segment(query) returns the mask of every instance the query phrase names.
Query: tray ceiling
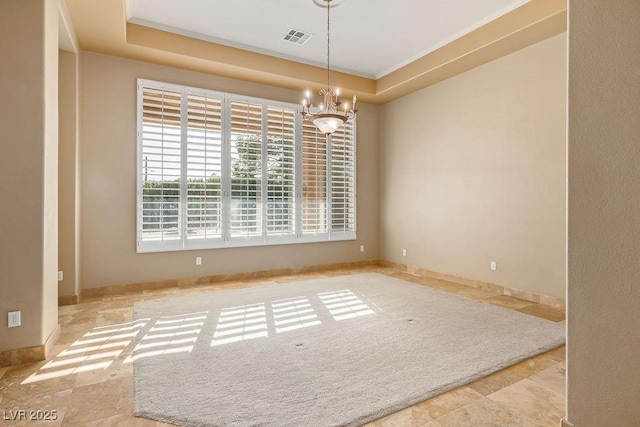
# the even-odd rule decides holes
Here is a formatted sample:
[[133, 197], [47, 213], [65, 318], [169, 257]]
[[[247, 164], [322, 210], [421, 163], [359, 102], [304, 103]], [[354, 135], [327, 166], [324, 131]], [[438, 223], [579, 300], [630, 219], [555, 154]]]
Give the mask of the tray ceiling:
[[[379, 78], [499, 17], [528, 2], [527, 0], [379, 0], [347, 0], [331, 10], [331, 64], [334, 69], [370, 78]], [[296, 61], [321, 66], [326, 63], [326, 10], [315, 5], [312, 0], [279, 0], [275, 1], [253, 0], [232, 1], [208, 0], [130, 0], [129, 5], [129, 22]], [[286, 42], [283, 38], [292, 28], [314, 35], [303, 45]]]

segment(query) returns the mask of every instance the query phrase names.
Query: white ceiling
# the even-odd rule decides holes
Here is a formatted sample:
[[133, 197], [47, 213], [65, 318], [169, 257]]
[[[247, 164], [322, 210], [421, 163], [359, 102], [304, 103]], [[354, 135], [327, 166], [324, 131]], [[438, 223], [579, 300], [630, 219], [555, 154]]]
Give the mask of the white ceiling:
[[[343, 4], [331, 9], [331, 69], [367, 77], [379, 78], [528, 2], [528, 0], [345, 0]], [[312, 0], [129, 0], [129, 22], [160, 29], [313, 65], [326, 66], [326, 10], [315, 5]], [[291, 28], [314, 34], [306, 44], [299, 45], [281, 40]]]

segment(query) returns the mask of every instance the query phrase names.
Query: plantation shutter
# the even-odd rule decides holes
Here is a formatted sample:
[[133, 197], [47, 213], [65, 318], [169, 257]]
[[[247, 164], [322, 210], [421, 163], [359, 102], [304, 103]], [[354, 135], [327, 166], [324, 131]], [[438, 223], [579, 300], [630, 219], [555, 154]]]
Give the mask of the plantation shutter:
[[141, 188], [141, 205], [139, 209], [139, 247], [149, 242], [166, 246], [179, 246], [182, 237], [180, 190], [181, 166], [181, 92], [142, 86], [139, 90], [141, 109], [141, 121], [139, 129], [140, 148], [139, 165]]
[[238, 101], [231, 101], [230, 106], [231, 123], [230, 138], [231, 160], [231, 189], [230, 212], [230, 234], [232, 239], [244, 238], [248, 239], [262, 235], [262, 105]]
[[355, 125], [352, 123], [347, 123], [330, 136], [331, 140], [331, 207], [330, 211], [331, 219], [331, 230], [332, 234], [343, 233], [349, 236], [355, 233], [356, 220], [355, 181]]
[[302, 148], [302, 235], [324, 234], [328, 232], [327, 221], [327, 136], [318, 131], [314, 124], [306, 121], [303, 123]]
[[222, 108], [223, 100], [203, 95], [189, 94], [187, 98], [187, 212], [186, 224], [188, 240], [222, 239]]
[[137, 168], [137, 252], [148, 252], [356, 239], [355, 148], [355, 125], [349, 122], [330, 136], [323, 135], [312, 123], [302, 121], [298, 105], [138, 79]]
[[295, 156], [295, 128], [296, 110], [269, 106], [267, 110], [267, 156], [266, 161], [267, 179], [266, 236], [290, 236], [295, 234]]

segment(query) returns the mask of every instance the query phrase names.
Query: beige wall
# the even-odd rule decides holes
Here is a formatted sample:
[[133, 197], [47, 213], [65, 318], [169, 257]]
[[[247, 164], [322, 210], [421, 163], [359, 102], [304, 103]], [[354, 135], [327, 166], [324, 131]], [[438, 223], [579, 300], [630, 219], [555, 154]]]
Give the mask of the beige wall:
[[58, 128], [59, 121], [58, 111], [58, 0], [44, 0], [44, 55], [45, 67], [43, 75], [44, 79], [44, 103], [45, 107], [44, 140], [44, 229], [43, 237], [44, 243], [42, 251], [43, 261], [43, 269], [42, 330], [41, 341], [45, 342], [58, 325], [58, 285], [57, 281], [58, 261]]
[[567, 419], [577, 427], [620, 426], [640, 426], [640, 190], [640, 25], [640, 3], [636, 0], [582, 0], [570, 2], [569, 65], [569, 123], [568, 262], [568, 406]]
[[[387, 104], [380, 108], [381, 258], [450, 274], [481, 280], [564, 299], [565, 293], [566, 39], [566, 34], [562, 34], [443, 82]], [[497, 271], [490, 271], [490, 261], [497, 261]], [[407, 257], [402, 256], [402, 248], [407, 248]]]
[[[0, 104], [0, 190], [2, 197], [0, 204], [0, 346], [0, 351], [42, 345], [57, 325], [57, 56], [57, 2], [53, 0], [5, 0], [0, 5], [0, 93], [2, 97]], [[7, 311], [22, 310], [22, 327], [7, 329]]]
[[[138, 77], [296, 103], [300, 100], [301, 92], [286, 90], [105, 55], [83, 52], [81, 56], [81, 156], [81, 282], [83, 288], [151, 281], [194, 276], [284, 268], [373, 259], [378, 258], [378, 151], [377, 108], [363, 104], [358, 116], [358, 187], [358, 240], [354, 241], [211, 250], [137, 254], [135, 250], [136, 222], [136, 81]], [[195, 266], [195, 256], [203, 256], [203, 266]], [[365, 244], [365, 253], [359, 252], [359, 244]]]
[[59, 293], [61, 297], [77, 296], [80, 290], [79, 265], [79, 162], [78, 113], [79, 88], [78, 81], [78, 54], [59, 50], [59, 200], [58, 208], [59, 212], [59, 258], [58, 269], [64, 272], [64, 278], [59, 284]]

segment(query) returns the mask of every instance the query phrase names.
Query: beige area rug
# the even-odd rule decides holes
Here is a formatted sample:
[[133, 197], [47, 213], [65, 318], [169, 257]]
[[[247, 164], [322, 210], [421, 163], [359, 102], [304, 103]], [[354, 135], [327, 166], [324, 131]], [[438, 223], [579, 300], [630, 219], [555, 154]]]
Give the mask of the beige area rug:
[[381, 417], [563, 344], [566, 338], [563, 325], [375, 273], [355, 275], [141, 302], [134, 306], [136, 334], [134, 353], [135, 415], [187, 426], [357, 426]]

